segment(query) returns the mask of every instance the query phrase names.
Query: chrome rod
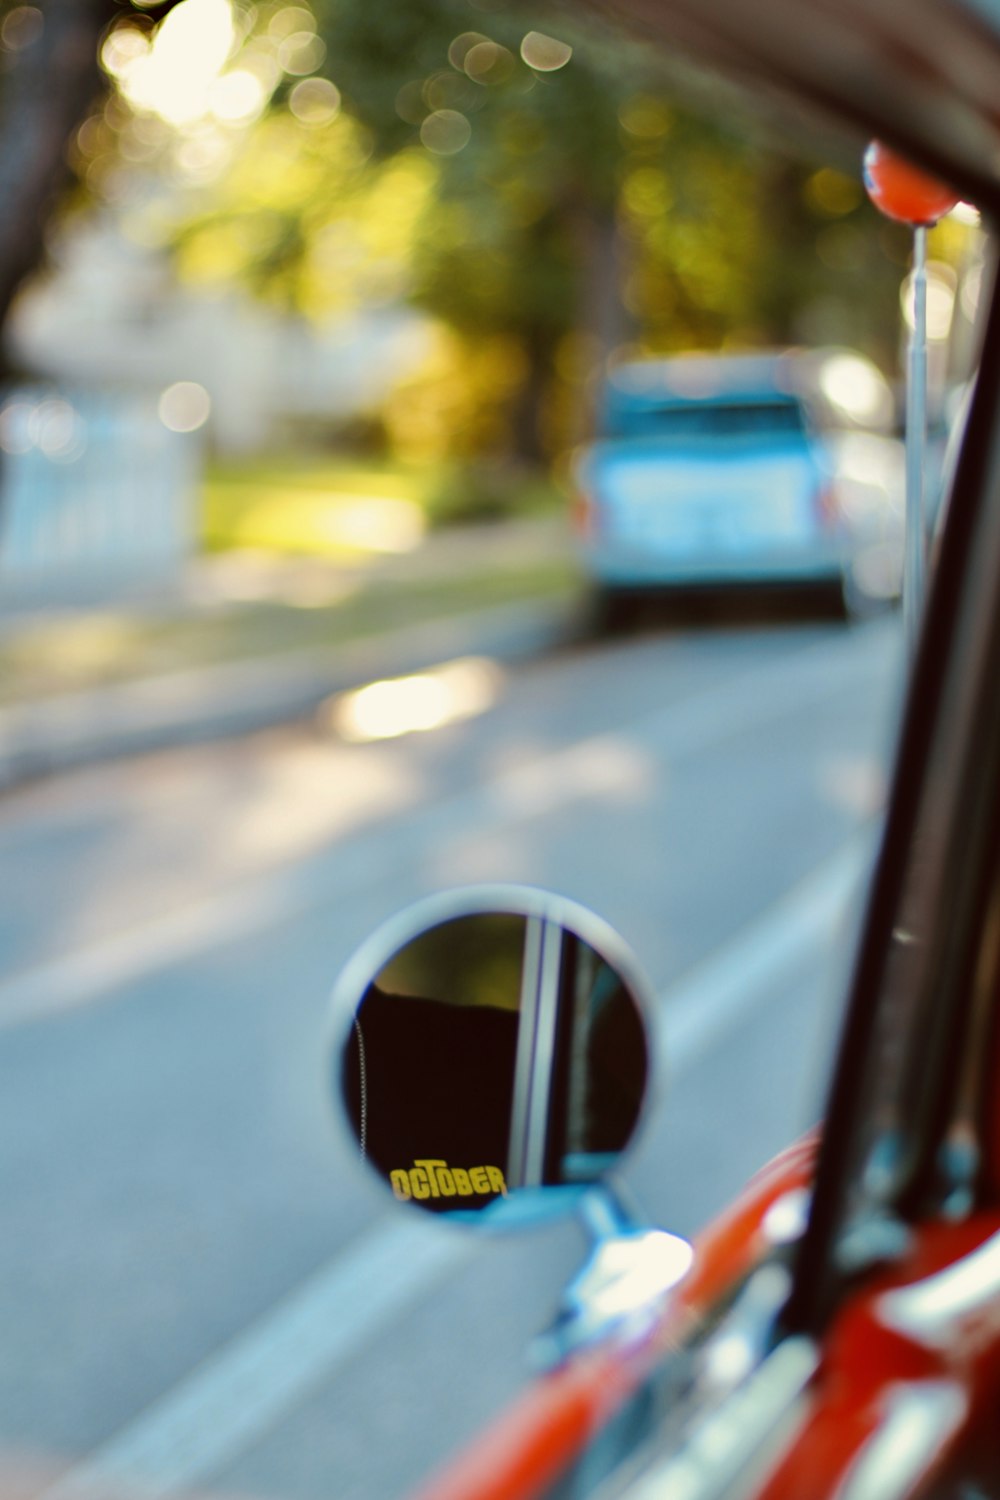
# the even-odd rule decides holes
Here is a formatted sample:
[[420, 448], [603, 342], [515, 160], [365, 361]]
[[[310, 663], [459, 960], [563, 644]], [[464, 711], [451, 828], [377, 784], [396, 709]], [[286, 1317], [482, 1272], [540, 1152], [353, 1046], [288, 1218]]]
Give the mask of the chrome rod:
[[508, 1188], [524, 1186], [536, 1040], [538, 991], [545, 923], [540, 917], [529, 917], [526, 922], [522, 965], [514, 1092], [507, 1176]]
[[562, 928], [557, 922], [545, 922], [544, 927], [537, 1002], [534, 1064], [529, 1121], [525, 1157], [525, 1186], [543, 1186], [549, 1122], [549, 1109], [555, 1058], [562, 959]]
[[927, 413], [927, 227], [915, 227], [913, 267], [911, 282], [913, 294], [913, 324], [908, 353], [908, 374], [906, 398], [906, 495], [903, 599], [905, 632], [911, 656], [915, 653], [924, 601], [927, 560], [927, 529], [924, 495]]

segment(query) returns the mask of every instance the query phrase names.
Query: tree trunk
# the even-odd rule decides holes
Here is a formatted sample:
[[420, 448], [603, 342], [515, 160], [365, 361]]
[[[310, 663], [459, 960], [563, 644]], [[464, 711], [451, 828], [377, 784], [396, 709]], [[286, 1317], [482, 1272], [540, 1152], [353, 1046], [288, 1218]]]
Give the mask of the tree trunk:
[[555, 353], [555, 341], [550, 329], [536, 323], [525, 329], [522, 336], [522, 345], [527, 361], [526, 376], [514, 403], [511, 422], [512, 456], [515, 462], [530, 468], [542, 467], [548, 460], [542, 430], [542, 418], [549, 391]]
[[[609, 354], [620, 344], [628, 329], [628, 320], [621, 298], [623, 247], [613, 208], [572, 199], [553, 208], [541, 227], [539, 235], [562, 239], [572, 245], [574, 265], [566, 273], [573, 276], [575, 303], [570, 330], [541, 317], [522, 330], [522, 345], [528, 361], [528, 371], [513, 412], [513, 457], [528, 465], [545, 464], [551, 457], [545, 438], [545, 414], [554, 381], [558, 346], [565, 331], [581, 334], [593, 358], [592, 378], [580, 384], [581, 398], [568, 434], [571, 443], [584, 441], [593, 431], [595, 394]], [[551, 254], [551, 247], [542, 240], [540, 254]], [[559, 422], [565, 439], [566, 422]]]
[[576, 239], [579, 250], [580, 317], [578, 326], [585, 337], [592, 362], [590, 377], [583, 386], [584, 399], [580, 402], [576, 429], [571, 435], [575, 444], [593, 437], [598, 414], [596, 405], [609, 357], [622, 343], [633, 328], [622, 299], [627, 247], [617, 221], [613, 205], [587, 205], [579, 212]]
[[113, 0], [42, 0], [42, 26], [20, 47], [0, 54], [6, 66], [0, 78], [0, 324], [2, 329], [19, 286], [42, 259], [46, 229], [59, 196], [70, 176], [66, 150], [71, 137], [90, 109], [102, 85], [97, 53], [103, 32], [114, 16], [123, 13]]

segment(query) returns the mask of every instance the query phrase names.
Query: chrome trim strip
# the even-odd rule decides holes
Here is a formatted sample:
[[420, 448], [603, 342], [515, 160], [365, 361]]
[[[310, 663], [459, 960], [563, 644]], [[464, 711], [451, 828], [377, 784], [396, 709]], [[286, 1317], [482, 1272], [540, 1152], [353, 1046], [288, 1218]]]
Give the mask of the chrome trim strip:
[[947, 1442], [967, 1416], [969, 1403], [965, 1394], [956, 1381], [920, 1381], [907, 1386], [891, 1388], [885, 1393], [885, 1410], [879, 1426], [864, 1445], [837, 1492], [838, 1500], [900, 1500], [915, 1493]]
[[945, 1349], [952, 1347], [960, 1333], [960, 1325], [975, 1321], [980, 1338], [992, 1336], [1000, 1323], [1000, 1232], [985, 1240], [978, 1248], [946, 1268], [912, 1284], [883, 1293], [877, 1300], [876, 1311], [881, 1322], [908, 1338], [934, 1348]]
[[634, 1483], [629, 1500], [734, 1500], [753, 1493], [779, 1460], [806, 1416], [805, 1390], [817, 1367], [819, 1354], [814, 1343], [804, 1336], [794, 1336], [779, 1344], [753, 1375], [697, 1425], [682, 1449], [659, 1461]]
[[545, 920], [537, 916], [527, 916], [523, 949], [514, 1089], [507, 1179], [508, 1189], [524, 1186], [525, 1176], [531, 1096], [533, 1084], [537, 1002]]
[[533, 1070], [525, 1159], [525, 1185], [530, 1187], [543, 1185], [558, 1014], [563, 938], [561, 924], [545, 921], [542, 934], [542, 948], [536, 1004]]

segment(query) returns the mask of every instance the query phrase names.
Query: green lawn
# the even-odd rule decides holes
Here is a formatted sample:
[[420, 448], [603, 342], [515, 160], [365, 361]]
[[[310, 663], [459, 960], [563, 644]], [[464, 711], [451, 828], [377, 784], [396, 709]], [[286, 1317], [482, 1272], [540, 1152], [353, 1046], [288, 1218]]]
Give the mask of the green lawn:
[[202, 498], [202, 541], [209, 550], [258, 549], [339, 559], [405, 551], [423, 532], [449, 524], [539, 513], [556, 509], [564, 502], [555, 484], [545, 474], [514, 475], [498, 467], [444, 465], [413, 466], [397, 462], [305, 453], [276, 455], [250, 462], [215, 462], [206, 473]]
[[345, 643], [497, 605], [544, 599], [570, 599], [579, 582], [569, 560], [542, 558], [499, 569], [469, 571], [447, 578], [369, 580], [332, 601], [308, 606], [275, 600], [228, 604], [222, 609], [171, 615], [101, 611], [68, 620], [63, 617], [24, 626], [0, 642], [0, 703], [30, 700], [209, 664], [271, 656], [304, 648], [335, 649]]
[[[334, 648], [350, 641], [496, 605], [527, 600], [569, 598], [579, 583], [567, 550], [530, 539], [527, 545], [489, 545], [504, 529], [461, 528], [440, 558], [415, 546], [421, 536], [456, 519], [481, 520], [501, 510], [513, 516], [539, 515], [563, 503], [548, 479], [490, 484], [480, 474], [307, 455], [276, 456], [263, 462], [215, 464], [207, 474], [203, 491], [202, 542], [208, 552], [235, 554], [210, 566], [248, 570], [246, 592], [221, 590], [200, 605], [123, 606], [23, 620], [0, 635], [0, 704], [45, 697], [204, 665], [266, 656], [306, 648]], [[254, 589], [255, 558], [276, 558], [277, 585]], [[400, 556], [389, 565], [365, 566], [395, 553]]]

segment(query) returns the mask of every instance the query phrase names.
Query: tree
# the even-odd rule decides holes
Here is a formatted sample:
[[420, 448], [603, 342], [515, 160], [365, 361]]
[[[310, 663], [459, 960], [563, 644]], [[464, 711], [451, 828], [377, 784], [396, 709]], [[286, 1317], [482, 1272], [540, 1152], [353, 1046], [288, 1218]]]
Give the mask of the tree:
[[[101, 41], [108, 27], [128, 8], [121, 0], [45, 0], [35, 5], [5, 1], [0, 6], [0, 204], [0, 323], [2, 327], [18, 289], [43, 258], [47, 228], [72, 178], [68, 149], [74, 134], [108, 84], [98, 62]], [[136, 23], [152, 28], [177, 0], [148, 5]]]
[[[391, 197], [382, 189], [394, 170], [401, 190], [394, 288], [444, 322], [475, 357], [487, 347], [507, 354], [507, 450], [534, 462], [577, 434], [588, 372], [623, 340], [647, 351], [785, 344], [853, 320], [872, 348], [892, 349], [898, 268], [883, 258], [859, 183], [827, 167], [797, 161], [761, 135], [738, 106], [706, 119], [638, 43], [560, 13], [537, 31], [522, 8], [473, 0], [312, 0], [325, 54], [324, 71], [343, 105], [339, 117], [314, 124], [294, 104], [303, 83], [288, 79], [226, 179], [210, 189], [180, 236], [188, 267], [238, 239], [240, 270], [261, 292], [305, 309], [319, 300], [317, 245], [367, 244], [376, 202], [383, 226], [392, 219]], [[272, 160], [279, 133], [285, 165], [278, 202], [259, 199], [260, 162]], [[346, 148], [368, 161], [359, 178], [345, 175], [336, 163]], [[261, 11], [261, 25], [273, 27], [282, 9]], [[310, 186], [296, 198], [290, 185], [298, 172]]]
[[[466, 427], [460, 442], [535, 463], [578, 435], [590, 371], [599, 369], [608, 350], [624, 342], [643, 352], [810, 341], [853, 314], [892, 346], [898, 269], [883, 258], [858, 181], [825, 167], [799, 162], [759, 134], [738, 106], [701, 114], [641, 46], [591, 21], [587, 26], [560, 13], [541, 30], [502, 0], [378, 0], [262, 0], [251, 8], [232, 0], [241, 53], [227, 58], [221, 81], [236, 90], [226, 107], [181, 127], [180, 146], [165, 155], [199, 162], [195, 176], [158, 198], [142, 187], [147, 232], [173, 244], [183, 274], [244, 284], [290, 311], [319, 317], [351, 302], [406, 297], [448, 327], [473, 388], [480, 382], [495, 415]], [[148, 176], [153, 121], [127, 83], [133, 63], [146, 53], [151, 19], [120, 9], [106, 57], [136, 118], [119, 129], [120, 151]], [[94, 164], [109, 161], [107, 109], [86, 142]]]
[[620, 297], [622, 243], [618, 210], [623, 149], [620, 115], [625, 103], [654, 75], [641, 48], [611, 31], [558, 21], [555, 35], [531, 29], [523, 11], [473, 6], [466, 0], [429, 0], [379, 7], [377, 14], [358, 0], [319, 0], [316, 13], [328, 48], [329, 72], [344, 95], [345, 107], [370, 130], [377, 156], [406, 152], [420, 145], [438, 159], [437, 191], [414, 250], [412, 297], [470, 340], [501, 339], [518, 349], [524, 373], [510, 414], [513, 446], [520, 458], [537, 462], [550, 446], [559, 371], [577, 367], [579, 351], [606, 351], [620, 341], [629, 324]]

